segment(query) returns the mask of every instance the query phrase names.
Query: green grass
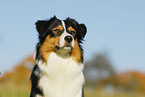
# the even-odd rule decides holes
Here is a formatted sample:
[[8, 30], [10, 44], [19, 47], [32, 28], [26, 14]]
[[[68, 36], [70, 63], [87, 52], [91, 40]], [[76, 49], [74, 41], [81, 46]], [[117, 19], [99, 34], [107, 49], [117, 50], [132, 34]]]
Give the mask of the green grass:
[[99, 90], [86, 90], [85, 93], [85, 97], [145, 97], [145, 94], [135, 93], [122, 92], [108, 93], [103, 92], [105, 91]]
[[[16, 86], [12, 85], [14, 86], [8, 85], [4, 85], [0, 84], [0, 97], [29, 97], [30, 93], [30, 87], [29, 85], [25, 86], [27, 85], [23, 86], [25, 85], [21, 86]], [[85, 89], [85, 97], [145, 97], [145, 95], [143, 94], [131, 93], [123, 92], [119, 92], [108, 94], [107, 95], [104, 91], [98, 90]]]
[[1, 85], [0, 83], [0, 97], [29, 97], [30, 93], [30, 87], [26, 86], [27, 87], [23, 86], [17, 86], [5, 85]]

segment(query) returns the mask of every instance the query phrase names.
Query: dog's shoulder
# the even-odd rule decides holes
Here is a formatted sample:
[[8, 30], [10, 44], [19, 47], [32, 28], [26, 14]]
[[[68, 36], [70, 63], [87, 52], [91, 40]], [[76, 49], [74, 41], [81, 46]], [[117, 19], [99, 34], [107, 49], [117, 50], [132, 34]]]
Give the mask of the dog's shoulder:
[[33, 69], [32, 73], [31, 74], [31, 83], [32, 85], [31, 89], [32, 87], [31, 91], [32, 89], [30, 97], [36, 97], [36, 95], [43, 95], [43, 93], [41, 89], [39, 88], [38, 83], [42, 75], [42, 72], [37, 64], [36, 64]]
[[40, 78], [42, 74], [42, 72], [37, 64], [36, 64], [33, 69], [31, 76], [31, 80], [34, 80], [32, 79], [37, 80], [35, 79], [40, 79]]

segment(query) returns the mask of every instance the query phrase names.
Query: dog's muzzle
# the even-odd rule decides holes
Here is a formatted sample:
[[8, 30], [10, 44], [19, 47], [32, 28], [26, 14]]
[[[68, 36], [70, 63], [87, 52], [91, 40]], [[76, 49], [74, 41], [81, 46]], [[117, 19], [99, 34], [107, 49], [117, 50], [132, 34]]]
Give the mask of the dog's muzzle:
[[60, 47], [61, 47], [65, 49], [72, 49], [74, 46], [74, 39], [72, 35], [66, 32], [65, 32], [61, 35], [60, 40]]
[[73, 47], [74, 49], [74, 44], [75, 44], [73, 36], [69, 33], [67, 32], [64, 21], [62, 21], [62, 25], [64, 29], [64, 31], [61, 36], [60, 39], [60, 43], [59, 41], [60, 47], [61, 48], [71, 50], [72, 50]]

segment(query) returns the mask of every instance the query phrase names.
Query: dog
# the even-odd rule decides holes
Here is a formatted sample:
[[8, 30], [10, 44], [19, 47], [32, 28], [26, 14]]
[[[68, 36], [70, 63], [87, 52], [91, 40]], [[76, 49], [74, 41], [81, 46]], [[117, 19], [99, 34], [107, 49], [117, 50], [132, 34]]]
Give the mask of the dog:
[[68, 17], [66, 20], [60, 20], [55, 16], [47, 20], [39, 20], [35, 23], [37, 31], [38, 31], [39, 35], [38, 40], [39, 38], [39, 41], [36, 47], [35, 54], [35, 62], [36, 64], [33, 69], [31, 75], [31, 90], [30, 97], [84, 97], [83, 85], [84, 83], [83, 66], [84, 68], [83, 50], [81, 45], [83, 41], [86, 34], [87, 30], [86, 26], [84, 24], [80, 24], [75, 20]]

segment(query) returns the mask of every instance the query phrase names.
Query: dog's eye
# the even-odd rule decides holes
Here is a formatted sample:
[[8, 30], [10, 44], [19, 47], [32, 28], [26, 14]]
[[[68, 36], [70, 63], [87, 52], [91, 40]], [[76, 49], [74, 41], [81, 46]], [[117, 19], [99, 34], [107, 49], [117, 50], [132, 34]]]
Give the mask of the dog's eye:
[[71, 34], [75, 35], [77, 33], [74, 31], [70, 31]]
[[58, 32], [62, 32], [58, 29], [56, 29], [52, 31]]
[[57, 29], [53, 30], [53, 33], [56, 34], [60, 34], [61, 32], [61, 30], [60, 29]]

